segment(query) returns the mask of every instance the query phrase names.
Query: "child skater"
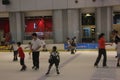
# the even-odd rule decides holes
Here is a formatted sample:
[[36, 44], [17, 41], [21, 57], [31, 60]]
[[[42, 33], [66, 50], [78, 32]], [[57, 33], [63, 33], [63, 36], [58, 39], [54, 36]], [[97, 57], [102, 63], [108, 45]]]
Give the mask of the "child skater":
[[21, 71], [25, 71], [26, 70], [26, 66], [24, 62], [25, 55], [21, 46], [21, 42], [17, 42], [18, 47], [18, 51], [20, 59], [20, 63], [22, 67], [20, 70]]
[[59, 52], [57, 51], [57, 47], [55, 46], [54, 45], [50, 54], [49, 63], [49, 65], [48, 70], [46, 74], [47, 76], [49, 74], [50, 70], [53, 65], [54, 63], [55, 65], [57, 74], [60, 74], [58, 67], [59, 67], [60, 59]]
[[18, 56], [17, 58], [18, 50], [17, 52], [18, 48], [18, 47], [16, 43], [14, 42], [12, 42], [11, 51], [12, 49], [14, 54], [13, 61], [18, 61]]
[[42, 51], [48, 51], [46, 45], [46, 41], [45, 43], [44, 37], [41, 38], [42, 46]]

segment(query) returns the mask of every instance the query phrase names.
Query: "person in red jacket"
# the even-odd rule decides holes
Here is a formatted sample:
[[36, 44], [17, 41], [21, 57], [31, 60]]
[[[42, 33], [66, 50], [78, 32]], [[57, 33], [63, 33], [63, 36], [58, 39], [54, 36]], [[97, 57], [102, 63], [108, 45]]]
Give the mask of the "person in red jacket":
[[26, 70], [26, 66], [24, 61], [25, 55], [21, 46], [21, 42], [17, 42], [18, 47], [18, 51], [20, 59], [20, 63], [22, 67], [20, 70], [21, 71], [25, 71]]
[[105, 45], [111, 45], [113, 44], [106, 43], [104, 36], [104, 33], [102, 33], [99, 35], [98, 44], [98, 56], [94, 64], [95, 67], [98, 67], [98, 64], [102, 56], [103, 56], [103, 67], [107, 67], [107, 56], [106, 52]]

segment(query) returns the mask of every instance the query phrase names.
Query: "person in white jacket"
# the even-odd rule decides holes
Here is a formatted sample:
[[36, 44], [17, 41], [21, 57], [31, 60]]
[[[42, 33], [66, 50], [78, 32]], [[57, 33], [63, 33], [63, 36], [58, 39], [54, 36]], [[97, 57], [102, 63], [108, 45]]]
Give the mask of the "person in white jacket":
[[13, 53], [14, 58], [13, 56], [13, 61], [18, 61], [18, 56], [17, 58], [18, 51], [18, 47], [16, 43], [14, 42], [12, 42], [11, 50], [13, 50], [14, 55]]
[[37, 70], [39, 69], [39, 57], [40, 49], [42, 45], [41, 43], [42, 43], [40, 39], [38, 37], [36, 33], [34, 33], [33, 32], [32, 37], [33, 38], [31, 42], [31, 47], [32, 55], [33, 65], [32, 69]]
[[48, 51], [46, 45], [46, 41], [45, 43], [44, 37], [41, 38], [42, 46], [42, 51]]

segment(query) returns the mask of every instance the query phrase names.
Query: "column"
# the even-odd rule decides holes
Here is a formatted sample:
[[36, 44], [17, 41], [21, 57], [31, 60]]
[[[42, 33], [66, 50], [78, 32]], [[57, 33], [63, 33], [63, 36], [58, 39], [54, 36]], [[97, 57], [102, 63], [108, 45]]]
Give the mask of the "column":
[[83, 33], [82, 24], [82, 12], [79, 11], [79, 21], [80, 19], [79, 24], [80, 22], [79, 31], [79, 35], [78, 40], [81, 44], [82, 42]]
[[62, 10], [63, 20], [62, 19], [63, 23], [63, 42], [66, 42], [66, 38], [68, 37], [68, 19], [67, 10]]
[[63, 21], [62, 16], [62, 10], [54, 10], [53, 13], [53, 28], [54, 42], [57, 43], [63, 43], [63, 23], [62, 19]]
[[79, 14], [79, 10], [78, 9], [74, 9], [72, 10], [68, 10], [68, 37], [72, 38], [72, 37], [76, 36], [78, 42], [79, 40], [78, 41], [79, 36], [79, 28], [80, 30], [79, 21], [79, 17], [80, 19]]
[[96, 35], [97, 33], [96, 37], [97, 36], [102, 32], [101, 29], [101, 8], [97, 8], [96, 11]]
[[24, 35], [23, 37], [24, 33], [24, 26], [25, 28], [24, 23], [24, 17], [23, 13], [17, 12], [10, 12], [9, 15], [10, 29], [10, 31], [12, 38], [13, 41], [18, 42], [18, 41], [23, 42], [23, 39]]
[[16, 17], [14, 13], [12, 12], [10, 12], [9, 15], [9, 20], [10, 28], [10, 32], [12, 39], [12, 41], [16, 41], [17, 39], [17, 33], [16, 35], [17, 31], [16, 28], [17, 30], [16, 26], [15, 22], [16, 24]]
[[107, 33], [105, 34], [107, 34], [106, 38], [107, 36], [107, 41], [110, 41], [110, 34], [112, 30], [112, 26], [113, 22], [112, 20], [113, 18], [112, 14], [113, 12], [111, 7], [107, 7]]
[[110, 38], [109, 40], [110, 36], [110, 33], [112, 29], [112, 8], [110, 7], [104, 7], [100, 8], [97, 8], [96, 12], [97, 14], [96, 20], [97, 24], [96, 23], [97, 27], [96, 26], [97, 37], [100, 33], [104, 33], [105, 35], [106, 41], [109, 42]]

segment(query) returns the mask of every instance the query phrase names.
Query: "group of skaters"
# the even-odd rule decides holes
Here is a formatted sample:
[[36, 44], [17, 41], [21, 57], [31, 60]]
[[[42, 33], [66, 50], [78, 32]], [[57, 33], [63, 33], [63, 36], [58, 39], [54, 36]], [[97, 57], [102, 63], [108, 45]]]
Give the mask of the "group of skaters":
[[3, 35], [0, 42], [1, 45], [4, 46], [8, 45], [11, 41], [11, 37], [10, 33], [7, 33]]
[[[30, 54], [30, 57], [32, 52], [32, 62], [33, 64], [32, 69], [35, 70], [39, 70], [39, 61], [40, 49], [41, 47], [46, 48], [42, 50], [44, 51], [48, 51], [47, 50], [45, 43], [43, 43], [43, 41], [38, 38], [36, 33], [33, 33], [32, 36], [33, 39], [32, 40], [27, 47], [24, 48], [30, 48], [29, 56]], [[104, 36], [106, 34], [102, 33], [101, 33], [98, 38], [98, 56], [94, 64], [95, 67], [98, 67], [99, 62], [102, 56], [103, 56], [103, 67], [107, 67], [107, 56], [106, 52], [105, 45], [112, 45], [113, 43], [106, 44], [106, 42]], [[21, 71], [25, 71], [27, 68], [27, 67], [24, 60], [25, 60], [25, 54], [22, 47], [21, 46], [21, 42], [16, 42], [18, 43], [12, 43], [13, 53], [14, 51], [14, 56], [13, 61], [18, 61], [17, 55], [18, 56], [19, 54], [20, 60], [20, 65], [23, 67], [19, 70]], [[58, 47], [54, 46], [52, 48], [52, 52], [51, 50], [49, 58], [48, 60], [49, 64], [47, 73], [44, 75], [48, 75], [50, 73], [51, 67], [55, 64], [56, 69], [56, 73], [59, 74], [60, 74], [59, 69], [60, 58], [59, 53], [57, 50], [57, 48]], [[119, 67], [120, 67], [120, 34], [119, 36], [118, 31], [115, 30], [111, 32], [114, 34], [112, 34], [113, 36], [113, 41], [116, 43], [117, 47], [116, 45], [117, 57], [117, 62], [116, 66]], [[71, 53], [71, 54], [75, 54], [76, 50], [76, 37], [71, 38], [73, 39], [67, 38], [67, 46], [68, 44], [67, 50], [72, 52]]]
[[76, 37], [73, 37], [71, 40], [68, 36], [67, 38], [67, 51], [71, 51], [71, 54], [75, 54], [76, 50], [77, 40], [76, 42]]
[[[35, 70], [39, 70], [39, 62], [40, 48], [43, 47], [42, 51], [47, 51], [47, 49], [44, 41], [38, 38], [36, 33], [33, 33], [32, 35], [32, 39], [33, 38], [31, 42], [28, 43], [28, 46], [24, 47], [26, 48], [30, 48], [29, 56], [31, 56], [31, 52], [32, 54], [32, 58], [33, 64], [32, 69]], [[18, 43], [13, 42], [12, 45], [12, 47], [11, 47], [13, 51], [14, 54], [13, 61], [18, 61], [17, 55], [18, 56], [19, 54], [20, 60], [20, 65], [23, 67], [19, 70], [21, 71], [25, 71], [27, 68], [27, 67], [24, 60], [25, 60], [25, 54], [22, 47], [21, 46], [21, 42], [16, 42]], [[51, 68], [53, 65], [54, 63], [55, 65], [57, 74], [60, 74], [58, 67], [60, 62], [60, 58], [59, 53], [57, 50], [57, 47], [55, 46], [53, 46], [51, 53], [50, 51], [50, 56], [48, 61], [49, 63], [49, 65], [48, 70], [46, 74], [47, 76], [50, 72]]]
[[[98, 65], [100, 61], [102, 56], [103, 56], [103, 61], [102, 66], [104, 67], [108, 67], [107, 64], [107, 57], [106, 50], [105, 46], [107, 45], [111, 45], [112, 46], [114, 42], [116, 45], [116, 49], [117, 55], [115, 57], [117, 58], [116, 67], [120, 67], [120, 36], [117, 30], [113, 30], [111, 36], [112, 34], [111, 40], [112, 38], [112, 42], [110, 43], [106, 43], [106, 41], [104, 37], [106, 35], [103, 33], [99, 34], [98, 39], [98, 55], [94, 64], [95, 67], [100, 67]], [[71, 40], [68, 36], [67, 41], [67, 51], [71, 51], [71, 54], [74, 54], [76, 51], [76, 37], [73, 37]]]
[[117, 56], [116, 55], [117, 60], [116, 67], [120, 67], [120, 36], [117, 30], [113, 30], [112, 33], [112, 43], [108, 43], [106, 44], [106, 42], [104, 36], [106, 34], [102, 33], [100, 34], [98, 38], [98, 56], [94, 64], [95, 67], [98, 67], [99, 62], [102, 56], [103, 56], [103, 65], [102, 63], [103, 67], [108, 67], [107, 64], [107, 56], [106, 52], [105, 45], [109, 45], [113, 46], [112, 45], [114, 42], [116, 44], [116, 48]]

